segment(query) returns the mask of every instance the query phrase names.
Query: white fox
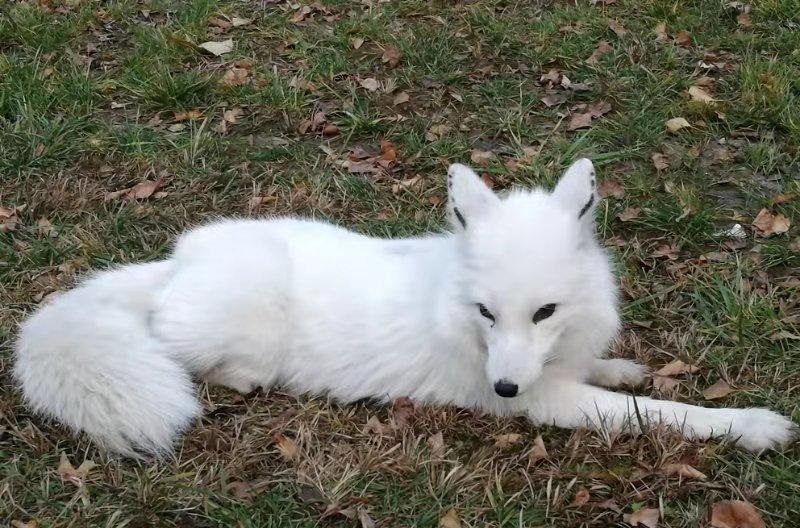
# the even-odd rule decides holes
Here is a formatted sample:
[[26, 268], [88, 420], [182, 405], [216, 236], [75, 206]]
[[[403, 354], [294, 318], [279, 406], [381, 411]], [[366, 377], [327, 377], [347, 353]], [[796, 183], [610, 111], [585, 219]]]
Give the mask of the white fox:
[[27, 402], [36, 410], [56, 418], [113, 451], [132, 456], [169, 453], [175, 438], [201, 412], [191, 380], [194, 376], [244, 392], [279, 384], [297, 393], [325, 395], [346, 403], [368, 397], [388, 400], [405, 395], [421, 403], [474, 407], [500, 415], [525, 415], [534, 421], [572, 429], [581, 426], [636, 429], [642, 420], [662, 421], [690, 438], [727, 437], [750, 450], [781, 447], [794, 439], [798, 428], [788, 419], [766, 409], [715, 409], [628, 395], [599, 388], [642, 382], [646, 368], [626, 359], [601, 359], [618, 328], [617, 291], [609, 260], [595, 238], [593, 214], [597, 201], [594, 167], [584, 158], [569, 168], [552, 193], [540, 189], [515, 190], [499, 198], [466, 166], [454, 164], [448, 170], [449, 210], [453, 233], [394, 240], [369, 237], [318, 221], [288, 219], [220, 221], [185, 233], [167, 260], [106, 270], [44, 306], [20, 327], [14, 370]]

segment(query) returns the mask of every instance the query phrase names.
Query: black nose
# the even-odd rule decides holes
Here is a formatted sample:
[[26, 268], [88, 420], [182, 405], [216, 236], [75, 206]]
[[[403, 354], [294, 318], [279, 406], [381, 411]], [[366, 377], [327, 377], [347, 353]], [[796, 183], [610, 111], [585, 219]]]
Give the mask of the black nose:
[[495, 392], [500, 396], [508, 398], [516, 396], [518, 392], [518, 385], [508, 381], [504, 379], [502, 379], [494, 383]]

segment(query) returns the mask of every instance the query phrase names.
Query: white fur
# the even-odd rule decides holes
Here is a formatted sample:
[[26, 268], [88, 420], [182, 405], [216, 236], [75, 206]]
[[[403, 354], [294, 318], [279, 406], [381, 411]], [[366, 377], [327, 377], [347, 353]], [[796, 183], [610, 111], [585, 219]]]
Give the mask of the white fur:
[[[615, 281], [608, 260], [594, 236], [595, 177], [591, 161], [579, 160], [568, 171], [553, 192], [516, 190], [501, 198], [492, 193], [468, 167], [454, 164], [449, 170], [450, 214], [455, 233], [396, 240], [372, 238], [321, 222], [290, 219], [221, 221], [185, 233], [168, 260], [104, 272], [45, 306], [21, 327], [14, 370], [28, 402], [36, 409], [86, 433], [109, 448], [128, 454], [169, 451], [176, 435], [200, 412], [188, 376], [195, 376], [242, 391], [279, 384], [300, 393], [325, 394], [344, 402], [370, 397], [387, 399], [408, 396], [421, 402], [476, 407], [498, 414], [525, 414], [535, 421], [571, 428], [585, 425], [617, 428], [638, 422], [632, 397], [593, 386], [641, 383], [645, 369], [629, 361], [601, 359], [618, 327]], [[795, 434], [792, 422], [766, 409], [706, 409], [674, 402], [636, 398], [641, 418], [662, 421], [697, 439], [725, 435], [754, 450], [787, 444]], [[519, 388], [517, 397], [501, 398], [493, 386], [500, 379]], [[557, 304], [552, 316], [533, 323], [536, 311], [548, 304]], [[494, 323], [479, 313], [478, 302], [494, 315]]]

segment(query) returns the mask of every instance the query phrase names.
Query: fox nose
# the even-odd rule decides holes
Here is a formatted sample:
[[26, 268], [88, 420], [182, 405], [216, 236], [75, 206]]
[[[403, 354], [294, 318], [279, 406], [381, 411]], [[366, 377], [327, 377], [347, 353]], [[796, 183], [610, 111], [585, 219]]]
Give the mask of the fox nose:
[[505, 379], [501, 379], [494, 384], [495, 391], [499, 396], [507, 398], [515, 397], [518, 392], [518, 385], [509, 381]]

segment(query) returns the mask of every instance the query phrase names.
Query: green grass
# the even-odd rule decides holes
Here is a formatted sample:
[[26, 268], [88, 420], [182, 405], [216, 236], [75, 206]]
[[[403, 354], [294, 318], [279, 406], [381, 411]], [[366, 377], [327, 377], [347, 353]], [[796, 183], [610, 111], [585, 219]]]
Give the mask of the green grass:
[[[585, 154], [595, 159], [602, 179], [619, 181], [626, 193], [601, 204], [598, 223], [620, 269], [625, 325], [614, 352], [659, 367], [677, 356], [702, 368], [667, 396], [706, 405], [767, 406], [799, 420], [798, 301], [800, 198], [773, 205], [774, 195], [800, 193], [800, 22], [796, 0], [753, 1], [749, 28], [739, 25], [736, 9], [719, 0], [619, 0], [607, 8], [584, 2], [386, 2], [326, 1], [298, 24], [288, 4], [221, 0], [8, 2], [0, 13], [0, 207], [17, 208], [17, 230], [0, 233], [0, 522], [37, 520], [40, 526], [356, 526], [365, 513], [380, 526], [437, 526], [442, 515], [454, 508], [465, 526], [614, 526], [623, 516], [595, 505], [611, 497], [626, 513], [637, 507], [662, 507], [664, 528], [704, 526], [710, 503], [741, 497], [760, 507], [769, 527], [793, 526], [800, 517], [800, 450], [752, 455], [718, 443], [691, 443], [656, 430], [640, 438], [564, 431], [452, 409], [420, 408], [409, 426], [379, 436], [364, 427], [371, 415], [387, 423], [391, 410], [371, 405], [341, 406], [274, 393], [243, 397], [216, 388], [203, 395], [209, 411], [183, 439], [173, 460], [142, 463], [107, 458], [85, 439], [28, 413], [10, 379], [11, 350], [18, 323], [48, 294], [67, 288], [87, 270], [164, 256], [179, 231], [220, 215], [312, 214], [378, 236], [406, 236], [443, 228], [444, 168], [453, 161], [468, 162], [473, 148], [497, 154], [482, 170], [501, 190], [517, 185], [550, 184], [570, 161]], [[387, 178], [350, 174], [340, 164], [352, 147], [377, 148], [382, 139], [396, 144], [400, 162]], [[165, 180], [164, 194], [137, 202], [104, 199], [107, 194], [155, 177]], [[588, 129], [568, 131], [572, 106], [603, 100], [613, 108]], [[789, 233], [763, 238], [750, 225], [761, 207], [786, 216], [792, 223]], [[585, 91], [556, 90], [566, 101], [548, 109], [540, 76], [555, 68]], [[97, 462], [82, 489], [60, 480], [56, 470], [62, 452], [76, 465], [87, 458]], [[707, 482], [666, 476], [658, 469], [672, 462], [687, 462], [709, 476]], [[340, 130], [335, 137], [297, 131], [318, 111]], [[722, 402], [704, 402], [701, 391], [722, 377], [737, 389]], [[692, 102], [686, 91], [706, 74], [715, 106]], [[235, 50], [219, 58], [199, 52], [198, 43], [233, 38]], [[278, 434], [294, 438], [301, 455], [285, 460], [273, 445]], [[225, 16], [254, 19], [252, 23], [219, 33], [208, 21]], [[249, 64], [249, 75], [240, 87], [221, 83], [227, 68]], [[544, 437], [550, 458], [531, 464], [527, 455], [538, 433]], [[718, 234], [739, 222], [749, 236], [738, 246]], [[523, 441], [507, 450], [494, 447], [495, 435], [518, 432]], [[614, 48], [594, 65], [585, 62], [603, 39]], [[218, 126], [225, 109], [243, 110], [223, 135]], [[664, 122], [684, 116], [693, 126], [671, 135]], [[578, 489], [589, 489], [593, 506], [569, 506]], [[380, 60], [388, 45], [402, 53], [396, 68]], [[444, 456], [434, 454], [428, 442], [438, 432], [444, 437]], [[657, 172], [650, 158], [664, 153], [670, 167]], [[382, 88], [372, 93], [360, 85], [368, 77], [380, 81]], [[623, 222], [617, 215], [629, 208], [640, 208], [640, 216]], [[656, 42], [657, 24], [665, 23], [669, 42]], [[197, 120], [176, 121], [175, 112], [197, 111]], [[54, 226], [55, 236], [36, 227], [42, 217]], [[628, 31], [620, 37], [609, 27], [612, 18]], [[690, 36], [687, 45], [671, 42], [683, 30]], [[408, 92], [408, 103], [392, 104], [399, 92]], [[676, 246], [671, 259], [660, 247]]]

